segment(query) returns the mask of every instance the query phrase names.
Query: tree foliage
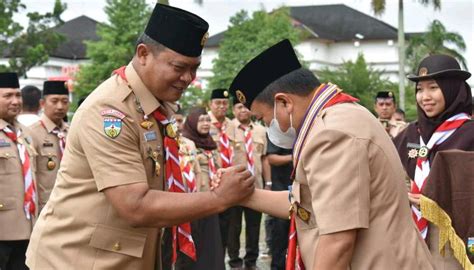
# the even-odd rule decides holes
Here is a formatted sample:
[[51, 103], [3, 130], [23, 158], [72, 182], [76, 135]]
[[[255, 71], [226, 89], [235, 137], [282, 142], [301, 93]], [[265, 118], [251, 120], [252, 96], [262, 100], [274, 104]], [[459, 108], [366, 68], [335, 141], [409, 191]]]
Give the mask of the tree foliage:
[[213, 62], [213, 66], [212, 70], [214, 75], [210, 80], [210, 88], [228, 88], [233, 79], [241, 68], [251, 59], [267, 48], [283, 39], [288, 38], [294, 46], [299, 42], [301, 33], [300, 29], [293, 27], [288, 8], [281, 8], [269, 14], [263, 10], [254, 12], [250, 18], [247, 12], [242, 10], [230, 18], [230, 25], [219, 45], [218, 57]]
[[1, 70], [9, 70], [17, 72], [19, 76], [24, 76], [28, 70], [35, 66], [40, 65], [48, 61], [50, 54], [65, 40], [62, 35], [54, 31], [54, 28], [64, 23], [60, 17], [67, 7], [60, 0], [56, 0], [53, 11], [42, 14], [35, 12], [26, 13], [29, 20], [25, 33], [22, 26], [13, 21], [13, 15], [21, 9], [26, 7], [18, 0], [11, 1], [3, 1], [0, 5], [0, 13], [2, 17], [0, 20], [0, 35], [2, 38], [0, 42], [0, 50], [9, 58], [8, 67], [4, 66], [0, 67]]
[[423, 58], [429, 55], [436, 54], [447, 54], [457, 59], [466, 70], [467, 68], [466, 59], [461, 55], [466, 49], [466, 45], [463, 37], [459, 34], [455, 32], [451, 32], [447, 31], [444, 25], [439, 20], [434, 20], [429, 26], [427, 32], [413, 37], [409, 40], [407, 51], [407, 58], [412, 72], [416, 71], [418, 65]]
[[134, 55], [136, 41], [144, 29], [151, 12], [151, 8], [147, 4], [145, 0], [107, 0], [105, 11], [108, 17], [108, 23], [98, 25], [97, 33], [100, 39], [97, 41], [87, 41], [87, 56], [90, 60], [90, 63], [82, 65], [78, 74], [76, 89], [75, 91], [78, 97], [85, 96], [95, 89], [98, 85], [109, 77], [112, 71], [128, 63]]

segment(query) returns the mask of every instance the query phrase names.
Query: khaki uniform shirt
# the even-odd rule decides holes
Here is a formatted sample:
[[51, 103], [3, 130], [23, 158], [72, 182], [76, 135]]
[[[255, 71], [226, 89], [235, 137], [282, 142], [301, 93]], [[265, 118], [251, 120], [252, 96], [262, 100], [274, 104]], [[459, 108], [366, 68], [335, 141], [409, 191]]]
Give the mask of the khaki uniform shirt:
[[[30, 128], [36, 152], [38, 153], [36, 169], [37, 167], [37, 189], [39, 200], [40, 211], [49, 199], [51, 191], [54, 185], [61, 160], [61, 155], [60, 142], [58, 136], [51, 132], [56, 128], [56, 124], [50, 120], [44, 113], [41, 117], [41, 121], [34, 123]], [[67, 132], [69, 128], [68, 124], [63, 122], [59, 130], [64, 136], [67, 136]]]
[[[220, 139], [219, 132], [219, 131], [215, 125], [218, 121], [211, 111], [208, 112], [208, 113], [211, 119], [211, 125], [210, 130], [209, 132], [215, 142], [216, 142], [217, 146], [217, 150], [219, 151], [220, 144], [219, 139]], [[232, 120], [226, 117], [223, 123], [224, 128], [226, 133], [229, 138], [234, 137], [234, 128]], [[221, 159], [219, 154], [217, 157], [219, 164], [222, 164]], [[230, 145], [231, 149], [231, 153], [233, 153], [233, 147], [231, 143]]]
[[[198, 191], [208, 191], [210, 188], [209, 164], [209, 159], [208, 155], [203, 152], [203, 149], [198, 148], [197, 150], [197, 154], [196, 158], [199, 165], [199, 175], [198, 179], [199, 184], [198, 187]], [[212, 158], [213, 158], [216, 169], [216, 170], [220, 168], [221, 166], [218, 158], [219, 154], [217, 150], [212, 150]]]
[[[194, 142], [191, 140], [185, 137], [181, 136], [180, 139], [180, 153], [186, 160], [186, 161], [191, 163], [191, 169], [194, 174], [195, 178], [196, 189], [199, 191], [200, 184], [199, 179], [200, 172], [200, 168], [199, 164], [197, 160], [197, 150]], [[184, 175], [183, 176], [183, 180], [186, 186], [187, 182]]]
[[[17, 146], [2, 130], [10, 124], [0, 118], [0, 241], [11, 240], [29, 240], [35, 218], [27, 219], [23, 207], [25, 190], [22, 164], [20, 158]], [[14, 129], [21, 130], [21, 134], [17, 141], [25, 143], [30, 159], [30, 165], [33, 175], [33, 180], [35, 180], [35, 163], [36, 153], [33, 146], [29, 130], [18, 122], [14, 122]]]
[[[255, 123], [250, 123], [251, 128], [253, 147], [254, 173], [256, 180], [255, 184], [257, 188], [264, 188], [264, 183], [262, 165], [262, 157], [266, 155], [267, 143], [266, 131], [264, 127], [260, 125]], [[239, 164], [247, 166], [247, 155], [245, 145], [245, 140], [244, 131], [240, 127], [240, 123], [236, 118], [231, 121], [233, 122], [234, 132], [229, 132], [232, 134], [231, 141], [233, 146], [234, 152], [233, 161], [233, 165], [237, 165]]]
[[374, 117], [365, 109], [359, 105], [346, 103], [332, 106], [324, 110], [316, 117], [313, 129], [310, 132], [301, 153], [292, 190], [293, 201], [298, 202], [308, 213], [309, 219], [303, 221], [303, 215], [297, 215], [296, 220], [298, 242], [306, 268], [313, 269], [316, 248], [319, 236], [343, 231], [357, 229], [357, 234], [350, 266], [351, 270], [383, 269], [390, 270], [434, 269], [430, 261], [431, 256], [413, 221], [404, 183], [404, 171], [392, 141], [385, 135], [385, 131]]
[[393, 138], [395, 137], [408, 126], [408, 123], [404, 122], [405, 121], [387, 120], [383, 120], [379, 118], [380, 123], [381, 123], [386, 130], [390, 137]]
[[[68, 141], [56, 182], [50, 198], [42, 212], [33, 232], [27, 252], [27, 265], [32, 269], [156, 269], [161, 269], [160, 254], [160, 228], [144, 227], [131, 227], [126, 220], [122, 219], [102, 191], [108, 188], [136, 183], [147, 183], [151, 189], [163, 190], [164, 183], [162, 135], [163, 127], [157, 123], [151, 114], [160, 106], [169, 108], [167, 104], [161, 105], [143, 83], [130, 63], [125, 71], [131, 90], [119, 76], [114, 75], [95, 89], [75, 114], [68, 136]], [[144, 120], [144, 115], [149, 115], [149, 120], [154, 124], [148, 130], [140, 125]]]

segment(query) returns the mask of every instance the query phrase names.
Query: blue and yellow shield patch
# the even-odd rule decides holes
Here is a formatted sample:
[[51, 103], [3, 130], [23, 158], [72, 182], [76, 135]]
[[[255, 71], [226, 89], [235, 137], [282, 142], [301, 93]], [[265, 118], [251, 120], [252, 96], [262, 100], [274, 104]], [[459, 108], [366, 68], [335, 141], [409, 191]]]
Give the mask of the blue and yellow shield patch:
[[103, 119], [104, 127], [104, 132], [107, 136], [111, 138], [115, 138], [118, 137], [121, 131], [122, 127], [122, 120], [117, 118], [105, 118]]

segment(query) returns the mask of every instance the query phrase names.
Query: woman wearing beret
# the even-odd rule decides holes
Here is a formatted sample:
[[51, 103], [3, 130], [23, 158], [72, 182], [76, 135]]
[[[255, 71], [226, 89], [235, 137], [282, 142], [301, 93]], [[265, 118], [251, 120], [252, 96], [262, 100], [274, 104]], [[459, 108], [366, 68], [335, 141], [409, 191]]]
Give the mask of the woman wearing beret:
[[[470, 87], [465, 81], [472, 75], [468, 72], [461, 70], [457, 61], [452, 57], [445, 55], [431, 55], [422, 60], [418, 68], [417, 75], [409, 75], [408, 79], [416, 83], [416, 96], [418, 119], [412, 123], [402, 132], [394, 140], [403, 165], [410, 180], [410, 190], [408, 194], [414, 218], [420, 232], [430, 248], [437, 269], [445, 270], [458, 269], [463, 269], [460, 263], [454, 258], [452, 249], [449, 244], [444, 247], [445, 256], [440, 255], [438, 246], [439, 238], [439, 228], [421, 217], [420, 204], [420, 196], [432, 182], [426, 181], [434, 177], [429, 173], [437, 152], [454, 149], [468, 151], [474, 151], [474, 122], [470, 117], [472, 109], [472, 96]], [[472, 216], [474, 213], [469, 213], [469, 207], [465, 215]], [[451, 193], [449, 190], [445, 190], [445, 194]], [[450, 168], [442, 168], [447, 171]]]

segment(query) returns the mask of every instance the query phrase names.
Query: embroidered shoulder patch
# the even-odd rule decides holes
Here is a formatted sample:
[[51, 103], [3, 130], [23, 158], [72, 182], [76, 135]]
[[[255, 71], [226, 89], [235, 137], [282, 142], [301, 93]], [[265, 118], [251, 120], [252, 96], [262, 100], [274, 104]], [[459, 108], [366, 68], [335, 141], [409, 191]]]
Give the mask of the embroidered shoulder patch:
[[115, 117], [121, 119], [125, 118], [125, 114], [117, 110], [113, 109], [106, 109], [104, 110], [103, 110], [99, 113], [103, 116], [110, 116]]
[[122, 120], [117, 118], [113, 118], [107, 117], [103, 119], [104, 127], [104, 132], [107, 136], [111, 138], [115, 138], [118, 137], [121, 132], [122, 126]]

